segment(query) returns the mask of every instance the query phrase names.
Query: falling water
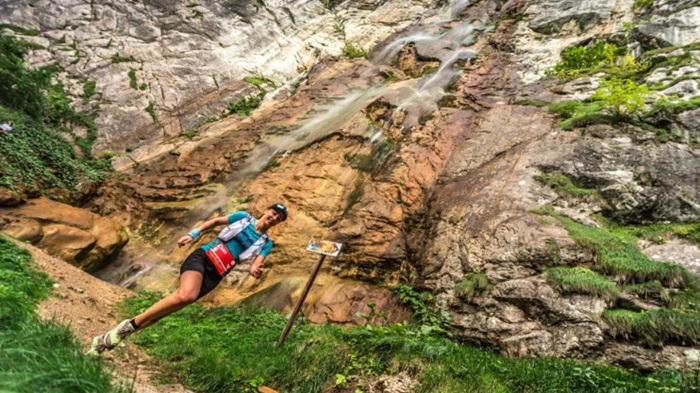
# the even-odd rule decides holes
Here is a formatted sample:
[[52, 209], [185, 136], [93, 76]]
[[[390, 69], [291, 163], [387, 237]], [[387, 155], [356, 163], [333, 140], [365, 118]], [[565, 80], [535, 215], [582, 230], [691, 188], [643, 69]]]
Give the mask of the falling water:
[[[176, 277], [178, 271], [173, 265], [163, 262], [172, 251], [177, 237], [189, 227], [210, 217], [215, 213], [224, 209], [231, 194], [239, 194], [243, 183], [262, 172], [273, 158], [300, 149], [337, 131], [370, 103], [381, 96], [406, 114], [403, 126], [410, 127], [418, 123], [420, 116], [437, 110], [437, 103], [445, 93], [444, 88], [458, 72], [452, 68], [460, 61], [474, 57], [477, 52], [464, 48], [474, 42], [476, 34], [484, 30], [469, 22], [457, 20], [461, 12], [470, 4], [470, 0], [457, 0], [443, 9], [441, 14], [425, 20], [424, 24], [415, 26], [400, 34], [371, 57], [373, 68], [360, 73], [359, 78], [366, 78], [376, 74], [376, 68], [390, 64], [406, 44], [413, 44], [422, 56], [440, 60], [440, 67], [433, 73], [405, 83], [384, 84], [353, 92], [343, 97], [331, 98], [333, 102], [325, 108], [318, 105], [314, 108], [320, 111], [315, 116], [287, 134], [264, 137], [261, 143], [253, 148], [241, 164], [227, 178], [222, 185], [213, 187], [209, 196], [193, 201], [187, 217], [183, 221], [189, 225], [176, 233], [172, 233], [159, 250], [142, 243], [128, 245], [120, 256], [122, 263], [97, 274], [101, 278], [127, 286], [135, 286], [141, 289], [159, 289], [148, 284], [160, 281], [165, 277]], [[374, 132], [369, 138], [371, 143], [381, 140], [384, 135], [380, 132]]]

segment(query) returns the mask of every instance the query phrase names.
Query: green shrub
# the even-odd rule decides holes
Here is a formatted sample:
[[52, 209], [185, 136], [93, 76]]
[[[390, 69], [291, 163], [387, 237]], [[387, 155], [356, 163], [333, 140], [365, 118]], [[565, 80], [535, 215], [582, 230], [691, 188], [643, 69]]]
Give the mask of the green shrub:
[[345, 40], [344, 43], [344, 47], [341, 49], [344, 55], [351, 59], [356, 58], [362, 58], [367, 56], [367, 52], [360, 47], [355, 45], [351, 41]]
[[606, 80], [601, 80], [600, 86], [592, 97], [593, 100], [597, 100], [603, 102], [607, 111], [615, 117], [629, 116], [637, 113], [643, 109], [644, 105], [644, 99], [649, 95], [649, 88], [643, 85], [638, 85], [633, 81], [628, 79], [624, 80], [613, 77]]
[[561, 55], [562, 59], [553, 69], [559, 77], [573, 77], [583, 73], [591, 71], [603, 65], [613, 65], [617, 57], [624, 53], [624, 49], [601, 40], [597, 40], [587, 46], [572, 46], [563, 50]]
[[599, 196], [598, 192], [594, 189], [587, 189], [576, 186], [569, 177], [564, 174], [557, 172], [554, 173], [537, 175], [533, 178], [540, 182], [551, 187], [556, 190], [561, 191], [569, 195], [576, 197]]
[[456, 285], [455, 290], [457, 295], [465, 299], [469, 302], [473, 301], [475, 297], [483, 293], [491, 287], [486, 274], [482, 273], [477, 274], [473, 273], [468, 273], [465, 278]]
[[585, 267], [556, 267], [545, 270], [544, 276], [548, 282], [552, 286], [562, 293], [566, 293], [589, 294], [610, 301], [615, 300], [619, 295], [619, 291], [615, 283], [595, 272]]

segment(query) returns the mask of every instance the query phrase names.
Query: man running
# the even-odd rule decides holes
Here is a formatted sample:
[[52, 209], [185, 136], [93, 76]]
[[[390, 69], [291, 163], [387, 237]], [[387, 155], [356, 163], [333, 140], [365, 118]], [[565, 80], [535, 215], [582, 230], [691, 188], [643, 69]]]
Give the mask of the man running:
[[238, 211], [229, 215], [211, 219], [178, 240], [177, 244], [181, 247], [199, 237], [202, 232], [218, 225], [228, 225], [219, 234], [216, 239], [192, 252], [185, 260], [180, 269], [179, 285], [176, 291], [162, 299], [134, 318], [124, 320], [111, 330], [101, 335], [94, 337], [88, 354], [99, 355], [104, 351], [112, 349], [128, 336], [137, 330], [148, 327], [168, 315], [175, 312], [192, 303], [213, 290], [238, 262], [245, 260], [253, 260], [248, 272], [257, 279], [262, 275], [264, 260], [273, 248], [273, 242], [267, 234], [268, 229], [287, 219], [287, 210], [280, 202], [268, 207], [258, 219], [244, 211]]

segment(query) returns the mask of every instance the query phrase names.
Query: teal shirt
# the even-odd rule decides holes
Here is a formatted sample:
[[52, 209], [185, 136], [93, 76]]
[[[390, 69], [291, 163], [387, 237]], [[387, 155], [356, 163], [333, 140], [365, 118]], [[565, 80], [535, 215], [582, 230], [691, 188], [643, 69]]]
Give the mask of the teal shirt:
[[[254, 217], [249, 225], [234, 238], [225, 243], [227, 247], [237, 261], [240, 262], [239, 256], [242, 253], [263, 235], [254, 230], [254, 226], [257, 220]], [[244, 211], [238, 211], [228, 215], [228, 219], [229, 225], [246, 217], [248, 213]], [[266, 242], [258, 256], [267, 257], [273, 248], [273, 243], [271, 239]], [[206, 251], [214, 247], [219, 241], [218, 238], [207, 244], [201, 247]]]

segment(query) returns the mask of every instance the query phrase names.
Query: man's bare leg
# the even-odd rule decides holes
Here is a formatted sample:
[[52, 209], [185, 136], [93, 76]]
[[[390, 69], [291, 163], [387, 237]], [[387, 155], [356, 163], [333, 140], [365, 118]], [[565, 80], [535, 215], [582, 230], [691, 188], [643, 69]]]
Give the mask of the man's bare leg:
[[162, 299], [134, 318], [135, 323], [140, 330], [151, 325], [164, 317], [181, 309], [197, 300], [202, 285], [203, 275], [196, 271], [184, 271], [180, 277], [179, 287], [176, 291]]

